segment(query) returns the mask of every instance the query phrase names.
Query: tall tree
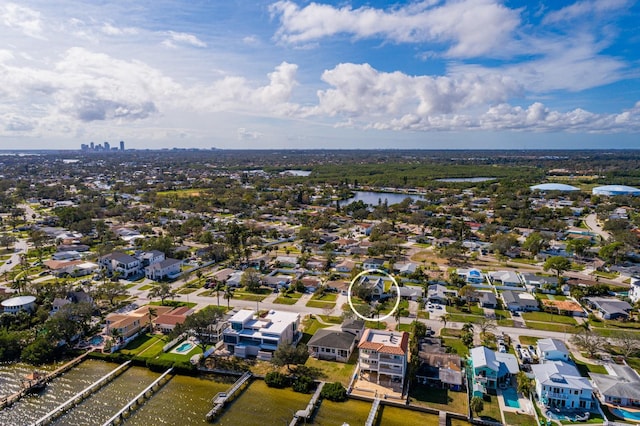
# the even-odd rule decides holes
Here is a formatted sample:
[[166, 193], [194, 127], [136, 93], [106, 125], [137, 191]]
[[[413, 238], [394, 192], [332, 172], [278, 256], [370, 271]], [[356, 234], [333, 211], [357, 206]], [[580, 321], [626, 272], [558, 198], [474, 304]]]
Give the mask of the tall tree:
[[304, 344], [299, 344], [297, 347], [290, 344], [280, 344], [273, 355], [272, 361], [275, 366], [286, 366], [290, 373], [292, 372], [290, 365], [300, 365], [305, 363], [309, 356], [308, 347]]
[[155, 286], [149, 291], [148, 296], [150, 299], [156, 298], [160, 298], [163, 306], [165, 301], [167, 298], [173, 297], [177, 295], [177, 291], [173, 289], [169, 283], [164, 282]]
[[550, 270], [555, 271], [558, 280], [563, 273], [571, 268], [571, 262], [566, 258], [562, 256], [552, 256], [547, 258], [542, 268], [546, 271]]
[[220, 321], [223, 319], [223, 310], [219, 307], [209, 306], [187, 317], [184, 323], [175, 328], [178, 334], [184, 332], [195, 338], [198, 345], [204, 353], [209, 345], [216, 343], [219, 336], [218, 330]]

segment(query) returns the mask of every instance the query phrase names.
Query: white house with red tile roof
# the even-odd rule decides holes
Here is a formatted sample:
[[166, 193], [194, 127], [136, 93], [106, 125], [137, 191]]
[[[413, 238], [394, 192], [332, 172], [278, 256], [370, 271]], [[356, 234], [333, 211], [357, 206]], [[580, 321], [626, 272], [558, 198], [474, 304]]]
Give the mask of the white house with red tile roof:
[[370, 380], [375, 380], [377, 384], [385, 384], [394, 381], [399, 382], [402, 388], [404, 385], [404, 380], [407, 367], [408, 355], [409, 333], [370, 329], [366, 329], [358, 345], [359, 351], [358, 367], [361, 373], [369, 373]]

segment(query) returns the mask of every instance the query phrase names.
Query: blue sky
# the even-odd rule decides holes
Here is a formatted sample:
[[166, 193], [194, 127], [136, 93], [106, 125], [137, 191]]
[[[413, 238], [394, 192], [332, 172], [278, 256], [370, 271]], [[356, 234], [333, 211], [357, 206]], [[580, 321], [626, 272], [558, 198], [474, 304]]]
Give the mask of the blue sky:
[[197, 147], [204, 148], [392, 148], [453, 149], [640, 148], [640, 5], [631, 0], [533, 1], [463, 0], [449, 1], [317, 1], [279, 0], [172, 1], [168, 0], [120, 1], [25, 0], [0, 4], [0, 149], [78, 148], [81, 143], [124, 140], [129, 148]]

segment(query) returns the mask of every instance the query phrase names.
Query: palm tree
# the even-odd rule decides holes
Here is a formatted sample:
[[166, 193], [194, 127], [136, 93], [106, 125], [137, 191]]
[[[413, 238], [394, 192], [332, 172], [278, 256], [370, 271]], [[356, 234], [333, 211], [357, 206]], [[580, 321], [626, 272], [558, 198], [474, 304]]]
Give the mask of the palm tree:
[[214, 283], [213, 287], [213, 291], [215, 292], [217, 299], [217, 305], [220, 306], [220, 300], [219, 302], [220, 296], [220, 292], [223, 290], [222, 283], [221, 283], [215, 278], [213, 278], [213, 283]]
[[149, 325], [149, 331], [152, 333], [154, 329], [153, 319], [153, 315], [157, 317], [157, 310], [155, 309], [150, 306], [148, 307]]
[[230, 304], [229, 306], [230, 300], [233, 296], [233, 290], [230, 286], [226, 285], [224, 287], [224, 292], [223, 296], [227, 301], [227, 306], [229, 310], [230, 308]]
[[465, 332], [473, 332], [474, 328], [474, 324], [470, 322], [466, 322], [462, 327], [462, 331]]
[[443, 324], [443, 329], [446, 328], [447, 322], [451, 319], [450, 314], [446, 313], [440, 316], [440, 320]]

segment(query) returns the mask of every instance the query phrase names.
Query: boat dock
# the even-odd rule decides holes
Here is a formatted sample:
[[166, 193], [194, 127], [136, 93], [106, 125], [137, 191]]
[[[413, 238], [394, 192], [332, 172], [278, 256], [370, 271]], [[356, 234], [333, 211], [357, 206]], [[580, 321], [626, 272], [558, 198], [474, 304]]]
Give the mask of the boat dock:
[[365, 424], [365, 426], [373, 426], [380, 404], [380, 400], [379, 398], [375, 398], [375, 400], [374, 400], [369, 414], [367, 420]]
[[2, 409], [13, 404], [29, 393], [35, 388], [42, 385], [43, 383], [45, 384], [63, 374], [83, 361], [92, 350], [90, 350], [77, 357], [41, 378], [33, 382], [28, 386], [15, 393], [1, 399], [0, 400], [0, 409]]
[[96, 392], [106, 384], [126, 370], [131, 362], [132, 361], [127, 361], [110, 372], [57, 407], [39, 419], [34, 424], [34, 426], [47, 425], [61, 415], [67, 410], [73, 406], [78, 404]]
[[241, 387], [250, 380], [252, 376], [251, 372], [247, 371], [239, 378], [229, 390], [228, 392], [220, 392], [213, 397], [212, 402], [214, 406], [207, 414], [206, 417], [207, 421], [212, 421], [222, 410], [227, 402], [234, 398], [238, 392], [243, 388]]
[[316, 390], [312, 396], [307, 406], [304, 410], [298, 410], [291, 421], [290, 426], [294, 426], [298, 424], [302, 418], [305, 422], [311, 418], [318, 404], [321, 392], [325, 382], [320, 382]]
[[173, 366], [166, 371], [151, 384], [136, 396], [112, 417], [103, 424], [103, 426], [110, 426], [123, 423], [125, 419], [125, 415], [131, 413], [135, 407], [140, 405], [150, 398], [165, 384], [172, 378], [167, 376], [173, 371]]

